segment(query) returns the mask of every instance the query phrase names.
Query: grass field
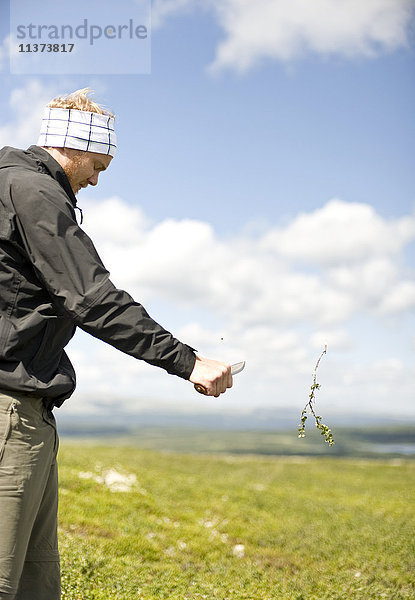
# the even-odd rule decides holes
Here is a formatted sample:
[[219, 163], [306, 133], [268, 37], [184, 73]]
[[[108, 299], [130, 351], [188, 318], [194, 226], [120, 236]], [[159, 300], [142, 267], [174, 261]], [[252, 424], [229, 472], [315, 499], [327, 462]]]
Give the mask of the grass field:
[[415, 461], [397, 459], [378, 461], [360, 459], [181, 454], [144, 450], [134, 446], [103, 446], [62, 442], [60, 453], [60, 534], [63, 580], [63, 600], [191, 599], [372, 600], [415, 599], [415, 516], [414, 511]]

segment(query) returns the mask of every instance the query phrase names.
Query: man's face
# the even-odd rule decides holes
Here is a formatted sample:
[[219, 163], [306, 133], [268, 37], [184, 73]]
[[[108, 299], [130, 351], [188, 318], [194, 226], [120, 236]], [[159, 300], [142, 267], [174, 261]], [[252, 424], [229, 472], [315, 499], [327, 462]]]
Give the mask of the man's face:
[[96, 153], [79, 151], [66, 149], [66, 159], [63, 167], [68, 179], [74, 194], [77, 194], [81, 188], [85, 188], [89, 185], [97, 186], [99, 173], [107, 169], [112, 159], [112, 156]]

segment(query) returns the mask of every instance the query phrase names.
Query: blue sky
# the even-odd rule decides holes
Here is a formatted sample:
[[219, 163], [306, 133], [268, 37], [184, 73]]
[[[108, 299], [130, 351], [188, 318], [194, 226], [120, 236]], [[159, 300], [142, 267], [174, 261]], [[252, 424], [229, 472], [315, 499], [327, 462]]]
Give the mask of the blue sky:
[[415, 231], [415, 151], [414, 4], [413, 0], [376, 0], [363, 6], [351, 1], [317, 0], [311, 7], [303, 1], [263, 0], [248, 10], [241, 0], [199, 2], [195, 0], [161, 0], [153, 2], [152, 57], [150, 75], [10, 75], [8, 64], [8, 2], [0, 4], [0, 66], [2, 79], [0, 145], [24, 146], [35, 142], [42, 106], [54, 96], [87, 86], [95, 89], [95, 98], [116, 112], [119, 152], [97, 188], [80, 192], [78, 201], [85, 214], [85, 225], [118, 286], [128, 289], [159, 322], [206, 355], [232, 361], [247, 358], [247, 367], [228, 394], [214, 404], [196, 396], [189, 385], [134, 360], [80, 333], [68, 348], [80, 378], [77, 392], [63, 410], [75, 413], [87, 405], [92, 413], [112, 406], [115, 398], [133, 412], [147, 406], [209, 410], [236, 410], [267, 406], [303, 408], [313, 368], [325, 340], [329, 351], [321, 366], [321, 412], [327, 415], [364, 413], [415, 417], [414, 249]]

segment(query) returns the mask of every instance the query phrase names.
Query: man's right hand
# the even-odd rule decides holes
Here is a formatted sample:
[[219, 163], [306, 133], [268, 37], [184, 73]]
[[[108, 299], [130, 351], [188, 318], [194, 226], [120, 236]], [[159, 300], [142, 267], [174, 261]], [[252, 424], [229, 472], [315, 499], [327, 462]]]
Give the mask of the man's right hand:
[[190, 382], [203, 386], [206, 391], [206, 395], [217, 397], [222, 393], [232, 386], [231, 366], [215, 360], [198, 357], [197, 355], [194, 368], [189, 379]]

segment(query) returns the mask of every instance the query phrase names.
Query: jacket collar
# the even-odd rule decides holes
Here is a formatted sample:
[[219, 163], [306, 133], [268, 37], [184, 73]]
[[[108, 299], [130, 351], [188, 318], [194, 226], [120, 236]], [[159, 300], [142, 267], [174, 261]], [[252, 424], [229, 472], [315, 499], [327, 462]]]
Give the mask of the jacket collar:
[[40, 147], [35, 145], [31, 145], [28, 150], [35, 158], [38, 162], [42, 163], [50, 174], [62, 187], [67, 194], [74, 207], [76, 207], [77, 201], [65, 172], [61, 166], [47, 151]]

